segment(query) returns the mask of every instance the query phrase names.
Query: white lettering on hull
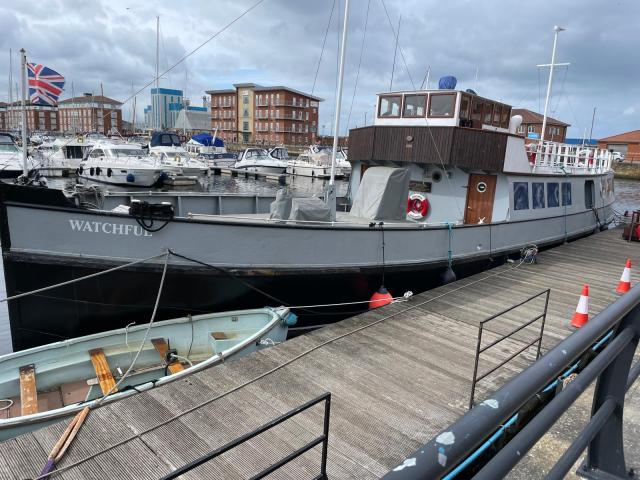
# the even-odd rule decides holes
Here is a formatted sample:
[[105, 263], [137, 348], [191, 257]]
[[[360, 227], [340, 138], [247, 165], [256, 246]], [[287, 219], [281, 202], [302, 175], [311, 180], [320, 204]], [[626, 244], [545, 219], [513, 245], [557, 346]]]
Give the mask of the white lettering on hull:
[[104, 222], [69, 219], [69, 223], [72, 231], [97, 233], [101, 233], [113, 235], [121, 235], [143, 237], [151, 237], [152, 233], [137, 225], [112, 223]]

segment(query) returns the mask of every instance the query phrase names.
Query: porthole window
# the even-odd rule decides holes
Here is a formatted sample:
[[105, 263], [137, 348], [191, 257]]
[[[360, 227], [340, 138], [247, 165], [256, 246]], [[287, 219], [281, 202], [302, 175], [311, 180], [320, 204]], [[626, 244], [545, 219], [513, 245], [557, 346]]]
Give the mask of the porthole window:
[[476, 190], [480, 193], [482, 193], [486, 192], [487, 188], [487, 184], [484, 182], [478, 182], [476, 186]]
[[442, 173], [439, 171], [434, 171], [432, 175], [432, 178], [433, 182], [437, 183], [441, 181], [442, 177]]

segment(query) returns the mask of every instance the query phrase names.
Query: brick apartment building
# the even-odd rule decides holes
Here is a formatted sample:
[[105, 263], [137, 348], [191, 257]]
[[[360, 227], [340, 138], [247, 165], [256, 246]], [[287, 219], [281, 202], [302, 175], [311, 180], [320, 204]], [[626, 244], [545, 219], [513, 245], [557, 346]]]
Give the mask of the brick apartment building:
[[[522, 115], [523, 121], [516, 133], [525, 137], [526, 144], [540, 139], [542, 130], [543, 119], [543, 115], [527, 109], [513, 109], [511, 115]], [[566, 139], [566, 132], [570, 124], [565, 123], [551, 117], [547, 117], [547, 123], [546, 127], [545, 140], [553, 141], [563, 143]]]
[[235, 84], [233, 89], [207, 91], [211, 99], [211, 130], [217, 129], [217, 135], [228, 141], [234, 141], [271, 144], [301, 145], [315, 143], [317, 136], [319, 103], [324, 99], [283, 86], [266, 87], [252, 83]]
[[[32, 104], [28, 101], [26, 105], [27, 119], [27, 127], [29, 131], [45, 131], [49, 132], [58, 130], [59, 125], [58, 120], [58, 106]], [[21, 102], [14, 102], [10, 104], [6, 104], [5, 119], [5, 129], [10, 130], [20, 130], [22, 126], [21, 113], [22, 109]]]
[[74, 97], [57, 102], [58, 106], [60, 130], [66, 132], [97, 132], [107, 135], [115, 131], [122, 132], [122, 121], [121, 102], [104, 96], [95, 96], [89, 93], [87, 93], [82, 96]]

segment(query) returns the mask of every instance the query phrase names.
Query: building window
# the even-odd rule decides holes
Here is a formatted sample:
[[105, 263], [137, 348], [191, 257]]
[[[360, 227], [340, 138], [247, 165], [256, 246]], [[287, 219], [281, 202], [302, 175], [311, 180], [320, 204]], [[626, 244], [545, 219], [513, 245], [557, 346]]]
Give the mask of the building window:
[[244, 123], [243, 121], [243, 131], [248, 131], [249, 129], [249, 122], [245, 121]]
[[527, 127], [527, 131], [528, 133], [532, 133], [535, 132], [535, 128], [534, 125], [528, 125]]
[[517, 133], [519, 133], [523, 134], [524, 132], [524, 127], [525, 126], [521, 125], [517, 128]]
[[559, 184], [554, 182], [552, 183], [547, 183], [547, 204], [549, 208], [558, 207], [560, 202], [559, 193]]
[[243, 104], [248, 105], [249, 101], [248, 95], [243, 95]]
[[538, 209], [545, 208], [545, 200], [544, 183], [532, 182], [532, 203], [533, 209]]
[[572, 204], [571, 191], [571, 183], [567, 182], [563, 182], [562, 185], [562, 205], [564, 206], [568, 206]]
[[513, 186], [514, 190], [514, 196], [513, 194], [514, 202], [514, 210], [524, 210], [529, 209], [528, 184], [527, 182], [514, 182]]

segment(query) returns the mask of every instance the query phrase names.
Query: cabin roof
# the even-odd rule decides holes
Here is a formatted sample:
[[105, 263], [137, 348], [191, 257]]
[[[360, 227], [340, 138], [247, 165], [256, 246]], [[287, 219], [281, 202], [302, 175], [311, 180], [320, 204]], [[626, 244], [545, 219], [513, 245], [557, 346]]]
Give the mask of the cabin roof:
[[598, 141], [602, 142], [610, 142], [633, 143], [640, 143], [640, 130], [635, 130], [627, 132], [603, 138]]
[[[512, 111], [512, 115], [521, 115], [523, 118], [523, 124], [543, 124], [543, 115], [533, 111], [527, 109], [519, 108], [514, 108]], [[570, 124], [561, 121], [548, 116], [547, 119], [547, 125], [566, 126], [570, 126]]]

